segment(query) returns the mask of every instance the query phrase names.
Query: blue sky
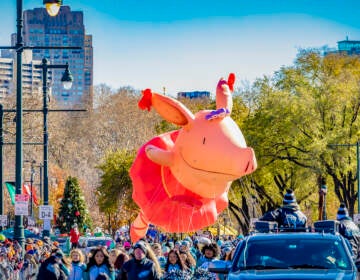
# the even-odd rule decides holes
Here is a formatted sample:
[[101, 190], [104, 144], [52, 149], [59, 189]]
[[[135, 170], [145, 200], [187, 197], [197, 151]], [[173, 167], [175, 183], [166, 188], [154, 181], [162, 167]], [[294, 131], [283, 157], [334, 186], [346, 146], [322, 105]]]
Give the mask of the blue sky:
[[[150, 88], [161, 93], [164, 86], [170, 95], [180, 91], [203, 90], [214, 91], [218, 78], [232, 72], [236, 73], [238, 79], [236, 86], [240, 84], [240, 80], [252, 81], [257, 77], [271, 74], [283, 65], [292, 65], [299, 48], [320, 47], [327, 46], [336, 48], [338, 40], [344, 40], [347, 35], [350, 40], [360, 40], [360, 22], [358, 18], [360, 7], [360, 0], [253, 0], [249, 1], [237, 0], [206, 1], [200, 0], [78, 0], [74, 1], [63, 0], [64, 5], [69, 5], [71, 9], [84, 11], [86, 32], [93, 35], [94, 57], [94, 84], [105, 83], [114, 88], [129, 85], [137, 89]], [[15, 0], [1, 0], [0, 5], [2, 27], [0, 31], [0, 45], [9, 45], [10, 33], [15, 31]], [[42, 0], [23, 0], [24, 10], [42, 6]]]

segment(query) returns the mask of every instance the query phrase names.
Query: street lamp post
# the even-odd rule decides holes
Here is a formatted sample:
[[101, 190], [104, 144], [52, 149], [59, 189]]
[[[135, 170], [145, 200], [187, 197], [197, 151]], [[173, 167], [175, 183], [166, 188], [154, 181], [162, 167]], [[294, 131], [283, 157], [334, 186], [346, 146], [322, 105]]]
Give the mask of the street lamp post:
[[[23, 126], [22, 128], [23, 120], [23, 113], [22, 90], [22, 55], [24, 48], [24, 44], [22, 35], [23, 23], [23, 0], [16, 0], [16, 42], [15, 46], [16, 52], [16, 153], [15, 174], [16, 194], [22, 194], [22, 182], [23, 154]], [[15, 218], [14, 235], [14, 239], [18, 241], [22, 248], [24, 246], [24, 238], [23, 215], [16, 215]], [[44, 0], [42, 4], [45, 4], [48, 11], [54, 6], [58, 6], [62, 4], [62, 0]], [[56, 16], [55, 12], [49, 15]]]
[[3, 177], [4, 173], [3, 170], [4, 166], [2, 158], [3, 152], [3, 111], [3, 106], [4, 105], [0, 104], [0, 153], [1, 157], [0, 168], [0, 185], [0, 215], [2, 215], [4, 214], [3, 195], [4, 197], [3, 184]]
[[[48, 110], [47, 77], [48, 69], [65, 69], [61, 81], [65, 89], [70, 89], [72, 85], [73, 78], [69, 70], [69, 64], [48, 64], [48, 60], [45, 58], [42, 59], [42, 64], [38, 65], [35, 65], [35, 68], [42, 69], [42, 78], [43, 100], [43, 169], [44, 167], [43, 174], [44, 185], [43, 188], [43, 205], [49, 205], [48, 174], [48, 139], [47, 120], [47, 116], [49, 109]], [[49, 230], [44, 228], [43, 231], [43, 236], [49, 236]]]
[[34, 168], [34, 163], [36, 163], [35, 159], [34, 161], [33, 159], [31, 162], [31, 166], [30, 183], [30, 216], [33, 217], [33, 187], [35, 171]]

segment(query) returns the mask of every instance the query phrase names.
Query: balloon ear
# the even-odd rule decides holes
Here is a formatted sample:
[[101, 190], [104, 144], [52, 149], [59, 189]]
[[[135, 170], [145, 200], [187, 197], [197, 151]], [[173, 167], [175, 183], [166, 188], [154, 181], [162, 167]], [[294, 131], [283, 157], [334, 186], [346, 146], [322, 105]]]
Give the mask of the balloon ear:
[[153, 93], [152, 96], [152, 105], [161, 116], [166, 120], [171, 123], [182, 126], [188, 125], [190, 123], [194, 120], [194, 116], [190, 110], [184, 105], [180, 102], [170, 97], [161, 94]]

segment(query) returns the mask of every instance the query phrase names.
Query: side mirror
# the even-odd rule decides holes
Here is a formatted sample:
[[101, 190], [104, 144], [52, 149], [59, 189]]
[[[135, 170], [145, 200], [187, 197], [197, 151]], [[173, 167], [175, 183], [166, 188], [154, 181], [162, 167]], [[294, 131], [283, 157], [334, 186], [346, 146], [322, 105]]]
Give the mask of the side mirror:
[[216, 260], [209, 263], [208, 271], [211, 272], [221, 274], [228, 274], [231, 268], [231, 262], [229, 261]]

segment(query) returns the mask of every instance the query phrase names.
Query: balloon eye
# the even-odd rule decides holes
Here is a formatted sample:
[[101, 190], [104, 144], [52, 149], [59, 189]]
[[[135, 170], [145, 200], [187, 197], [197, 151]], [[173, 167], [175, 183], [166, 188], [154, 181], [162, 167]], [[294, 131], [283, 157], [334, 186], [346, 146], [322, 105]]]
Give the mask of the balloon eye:
[[206, 140], [205, 136], [203, 139], [203, 144], [205, 144]]

